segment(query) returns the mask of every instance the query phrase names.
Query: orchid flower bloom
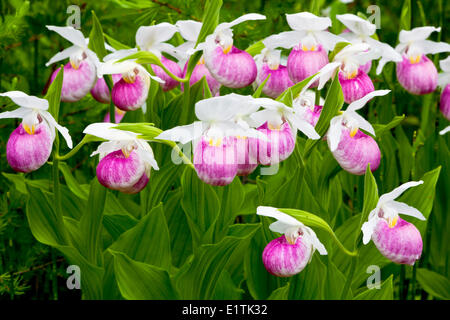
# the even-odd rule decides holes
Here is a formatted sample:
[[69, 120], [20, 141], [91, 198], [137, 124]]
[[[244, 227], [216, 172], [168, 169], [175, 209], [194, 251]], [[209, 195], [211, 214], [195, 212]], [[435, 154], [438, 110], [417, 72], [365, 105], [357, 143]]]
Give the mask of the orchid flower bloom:
[[[183, 66], [183, 77], [186, 76], [188, 61], [191, 54], [195, 52], [194, 48], [196, 43], [202, 26], [201, 22], [190, 20], [180, 20], [175, 24], [178, 28], [179, 33], [187, 41], [174, 49], [179, 58], [179, 63], [181, 62]], [[221, 85], [211, 74], [205, 65], [205, 61], [202, 56], [192, 72], [189, 84], [191, 86], [205, 77], [211, 92], [213, 96], [218, 96]], [[181, 84], [182, 89], [184, 90], [184, 84]]]
[[441, 28], [437, 28], [429, 26], [415, 28], [409, 31], [401, 30], [399, 37], [399, 43], [395, 49], [402, 55], [403, 60], [397, 64], [396, 72], [398, 80], [403, 87], [410, 93], [418, 95], [426, 94], [434, 91], [437, 86], [438, 75], [437, 70], [432, 61], [425, 54], [436, 54], [442, 52], [446, 52], [450, 51], [450, 44], [442, 42], [436, 42], [426, 39], [435, 31], [440, 32]]
[[[336, 15], [336, 18], [344, 24], [351, 32], [347, 32], [340, 35], [342, 37], [346, 39], [353, 44], [358, 43], [365, 43], [369, 44], [371, 50], [377, 58], [381, 57], [381, 58], [376, 71], [377, 75], [381, 73], [384, 66], [387, 62], [392, 61], [398, 62], [402, 61], [402, 56], [389, 45], [374, 39], [371, 36], [375, 34], [376, 29], [376, 25], [353, 14]], [[365, 74], [369, 72], [371, 65], [371, 60], [361, 67]]]
[[222, 23], [218, 25], [213, 33], [206, 38], [205, 42], [197, 46], [197, 49], [203, 49], [205, 64], [213, 77], [222, 85], [232, 88], [242, 88], [251, 84], [256, 79], [257, 73], [257, 68], [252, 56], [246, 52], [236, 48], [233, 44], [233, 36], [232, 27], [245, 21], [254, 20], [262, 20], [267, 18], [263, 15], [253, 13], [244, 15], [228, 23]]
[[383, 256], [396, 263], [413, 265], [420, 257], [423, 245], [421, 235], [414, 225], [400, 218], [399, 214], [408, 215], [425, 221], [425, 218], [419, 210], [401, 202], [395, 201], [403, 192], [410, 188], [423, 184], [423, 181], [412, 181], [404, 184], [398, 187], [389, 193], [385, 194], [380, 197], [376, 207], [369, 214], [368, 221], [363, 224], [361, 229], [363, 233], [363, 243], [366, 244], [372, 239], [374, 243]]
[[38, 169], [47, 161], [51, 153], [53, 142], [56, 136], [55, 129], [59, 131], [65, 139], [69, 148], [73, 147], [71, 138], [66, 128], [59, 125], [53, 117], [48, 111], [49, 105], [48, 101], [37, 97], [31, 96], [19, 91], [12, 91], [1, 93], [0, 96], [8, 97], [16, 104], [20, 106], [17, 110], [0, 113], [0, 119], [9, 118], [19, 118], [23, 119], [21, 124], [12, 132], [8, 141], [6, 153], [8, 162], [15, 171], [22, 172], [30, 172]]
[[275, 164], [288, 158], [295, 148], [297, 130], [302, 131], [309, 139], [319, 139], [320, 137], [311, 124], [304, 120], [297, 114], [293, 108], [290, 108], [280, 102], [265, 98], [258, 98], [265, 110], [254, 112], [251, 116], [257, 129], [267, 137], [266, 141], [257, 139], [250, 139], [250, 154], [257, 159], [259, 163], [264, 165]]
[[[175, 53], [175, 46], [165, 42], [171, 39], [178, 30], [176, 26], [166, 22], [164, 22], [156, 25], [139, 27], [136, 34], [136, 45], [143, 51], [148, 51], [156, 55], [160, 59], [162, 63], [170, 72], [178, 77], [182, 77], [182, 71], [177, 63], [163, 56], [161, 52], [166, 52], [172, 55]], [[156, 75], [165, 82], [161, 85], [163, 90], [166, 91], [173, 89], [180, 83], [173, 79], [159, 66], [155, 65], [151, 65], [152, 68]]]
[[194, 140], [194, 166], [200, 179], [209, 184], [216, 185], [225, 185], [231, 183], [238, 172], [239, 165], [253, 165], [258, 163], [249, 163], [244, 160], [250, 160], [246, 156], [246, 145], [237, 142], [251, 137], [265, 139], [264, 135], [249, 125], [250, 119], [248, 115], [259, 108], [259, 100], [249, 96], [243, 96], [235, 94], [231, 94], [223, 96], [198, 101], [195, 106], [195, 113], [199, 120], [189, 125], [181, 126], [164, 131], [155, 139], [178, 141], [184, 144]]
[[318, 81], [316, 79], [320, 78], [320, 72], [308, 82], [302, 89], [298, 95], [293, 101], [293, 106], [295, 113], [299, 115], [301, 119], [305, 120], [314, 127], [317, 123], [319, 119], [324, 103], [324, 99], [320, 97], [319, 105], [315, 105], [316, 92], [308, 89], [314, 84]]
[[112, 100], [115, 106], [124, 111], [131, 111], [143, 107], [145, 113], [145, 102], [148, 96], [150, 85], [150, 78], [151, 78], [161, 83], [165, 82], [158, 77], [150, 75], [146, 69], [132, 60], [127, 60], [120, 62], [117, 61], [137, 51], [134, 49], [129, 49], [127, 50], [120, 50], [105, 56], [103, 63], [99, 63], [97, 69], [97, 75], [99, 79], [106, 74], [121, 74], [121, 79], [115, 81], [111, 94]]
[[257, 76], [255, 80], [255, 85], [259, 86], [267, 77], [270, 73], [270, 77], [264, 86], [262, 92], [271, 98], [275, 98], [277, 97], [288, 88], [294, 85], [289, 76], [287, 67], [281, 64], [281, 50], [276, 50], [276, 43], [271, 43], [272, 38], [268, 37], [262, 41], [265, 47], [260, 54], [254, 57], [257, 67]]
[[320, 17], [308, 12], [302, 12], [294, 14], [286, 14], [286, 18], [289, 25], [294, 31], [283, 32], [277, 35], [270, 36], [267, 40], [278, 47], [289, 48], [293, 48], [287, 60], [287, 68], [289, 76], [294, 83], [297, 83], [316, 73], [329, 62], [327, 51], [331, 51], [337, 43], [345, 40], [325, 30], [331, 26], [331, 19], [327, 17]]
[[358, 44], [350, 44], [345, 47], [334, 56], [334, 61], [328, 64], [320, 70], [321, 77], [320, 75], [318, 89], [322, 89], [326, 82], [335, 74], [336, 70], [339, 70], [338, 75], [343, 92], [345, 102], [350, 103], [363, 97], [374, 90], [374, 86], [369, 76], [359, 68], [364, 65], [374, 58], [374, 54], [368, 51], [370, 47], [367, 43], [360, 43]]
[[284, 235], [273, 240], [265, 247], [262, 258], [264, 265], [268, 272], [276, 276], [283, 277], [287, 277], [292, 276], [302, 271], [311, 260], [315, 249], [322, 255], [327, 255], [327, 250], [320, 241], [313, 230], [294, 218], [272, 207], [260, 206], [257, 209], [257, 215], [272, 217], [278, 220], [269, 226], [270, 231], [273, 231]]
[[391, 90], [378, 90], [370, 93], [364, 97], [350, 104], [342, 114], [331, 119], [329, 129], [327, 135], [327, 141], [330, 149], [334, 157], [343, 169], [353, 174], [360, 175], [364, 174], [367, 166], [370, 162], [371, 167], [371, 171], [375, 171], [379, 166], [381, 155], [380, 150], [376, 142], [372, 137], [367, 135], [359, 130], [361, 128], [375, 136], [375, 132], [371, 124], [355, 111], [363, 107], [371, 99], [376, 96], [383, 96], [389, 93]]
[[102, 142], [97, 149], [90, 155], [93, 156], [99, 153], [99, 163], [96, 170], [98, 181], [104, 186], [108, 188], [126, 193], [136, 193], [142, 190], [147, 184], [150, 178], [151, 168], [159, 170], [158, 165], [154, 157], [153, 151], [147, 141], [138, 138], [138, 134], [124, 130], [114, 129], [115, 124], [109, 123], [95, 123], [86, 127], [83, 133], [92, 135], [107, 140], [106, 142]]
[[[99, 60], [95, 53], [88, 48], [88, 41], [79, 30], [77, 30], [71, 27], [46, 26], [48, 29], [56, 32], [64, 38], [73, 43], [73, 46], [67, 48], [53, 56], [46, 64], [46, 66], [65, 59], [69, 58], [71, 62], [64, 66], [64, 74], [63, 85], [61, 95], [61, 101], [68, 102], [73, 102], [78, 101], [87, 95], [97, 80], [95, 67]], [[55, 81], [54, 80], [60, 68], [52, 72], [51, 81]]]
[[440, 109], [442, 113], [446, 118], [448, 120], [450, 120], [450, 56], [445, 59], [440, 61], [440, 67], [443, 72], [439, 74], [438, 79], [438, 84], [443, 90], [440, 99]]

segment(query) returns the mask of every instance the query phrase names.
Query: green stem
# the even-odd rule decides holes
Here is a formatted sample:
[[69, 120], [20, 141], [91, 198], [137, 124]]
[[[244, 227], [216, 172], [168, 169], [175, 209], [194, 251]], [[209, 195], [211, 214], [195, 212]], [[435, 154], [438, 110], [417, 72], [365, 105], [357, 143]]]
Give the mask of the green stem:
[[416, 282], [416, 268], [417, 264], [414, 264], [413, 267], [412, 275], [411, 286], [411, 295], [410, 299], [413, 300], [415, 300]]
[[319, 91], [316, 87], [315, 90], [315, 104], [316, 106], [320, 105], [320, 89]]
[[54, 248], [51, 248], [52, 266], [52, 270], [51, 275], [52, 273], [52, 284], [53, 300], [58, 300], [58, 288], [57, 277], [56, 262], [57, 262], [55, 250]]
[[110, 95], [110, 103], [109, 108], [110, 122], [112, 123], [116, 123], [115, 114], [115, 108], [114, 104], [112, 100], [112, 91], [113, 85], [112, 76], [110, 75], [105, 75], [104, 78], [107, 85], [109, 89]]
[[72, 150], [65, 155], [63, 156], [58, 155], [60, 154], [56, 154], [54, 155], [56, 160], [59, 160], [64, 161], [70, 158], [76, 154], [82, 147], [85, 144], [89, 142], [87, 137], [89, 136], [85, 135], [81, 142], [75, 146]]
[[159, 65], [166, 73], [168, 75], [173, 79], [179, 82], [187, 83], [190, 79], [190, 73], [188, 76], [187, 74], [185, 78], [180, 78], [175, 75], [168, 69], [167, 68], [163, 63], [160, 63]]

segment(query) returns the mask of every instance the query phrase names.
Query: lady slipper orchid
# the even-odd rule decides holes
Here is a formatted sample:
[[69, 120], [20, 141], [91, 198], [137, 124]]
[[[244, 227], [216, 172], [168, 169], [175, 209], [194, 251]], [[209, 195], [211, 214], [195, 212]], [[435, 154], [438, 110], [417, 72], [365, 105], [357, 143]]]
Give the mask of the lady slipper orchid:
[[246, 165], [254, 164], [246, 162], [246, 151], [239, 148], [245, 148], [245, 144], [236, 144], [237, 139], [246, 139], [250, 137], [257, 137], [264, 139], [263, 135], [248, 124], [248, 115], [259, 108], [258, 100], [250, 96], [243, 96], [235, 94], [230, 94], [225, 96], [209, 98], [196, 103], [195, 108], [196, 117], [200, 120], [188, 125], [176, 127], [165, 131], [155, 138], [159, 139], [177, 141], [185, 144], [193, 140], [194, 146], [194, 166], [200, 179], [208, 184], [221, 186], [231, 183], [238, 172], [239, 164]]
[[99, 153], [99, 163], [96, 170], [98, 181], [104, 186], [110, 189], [132, 194], [141, 191], [147, 184], [150, 178], [151, 168], [159, 170], [158, 166], [151, 148], [147, 141], [138, 138], [138, 134], [132, 132], [114, 129], [115, 124], [109, 123], [95, 123], [86, 127], [83, 132], [109, 141], [101, 143], [96, 151], [91, 154], [91, 157]]
[[21, 107], [15, 110], [0, 113], [0, 119], [9, 118], [23, 118], [22, 122], [11, 134], [7, 144], [6, 154], [8, 163], [16, 171], [25, 173], [37, 170], [47, 161], [51, 153], [53, 142], [55, 138], [55, 128], [59, 131], [65, 139], [69, 148], [72, 148], [72, 141], [67, 129], [59, 125], [50, 113], [48, 112], [49, 104], [47, 100], [28, 95], [19, 91], [11, 91], [9, 92], [1, 93], [0, 96], [8, 97], [16, 104]]
[[317, 81], [316, 79], [321, 76], [319, 72], [316, 76], [311, 79], [309, 83], [304, 86], [298, 95], [293, 101], [293, 106], [295, 113], [299, 115], [301, 119], [305, 120], [314, 127], [315, 127], [319, 119], [324, 104], [324, 100], [321, 96], [319, 100], [319, 105], [315, 105], [316, 96], [316, 92], [308, 89]]
[[369, 45], [365, 43], [358, 43], [360, 44], [348, 45], [336, 54], [333, 61], [321, 69], [318, 88], [322, 89], [324, 85], [334, 74], [338, 70], [339, 81], [343, 90], [344, 100], [347, 103], [351, 103], [363, 97], [374, 90], [374, 86], [370, 78], [360, 67], [366, 64], [375, 57], [372, 52], [368, 52]]
[[280, 60], [281, 52], [280, 50], [274, 50], [266, 40], [262, 40], [266, 47], [259, 55], [255, 56], [255, 60], [257, 67], [257, 76], [255, 80], [255, 85], [258, 86], [270, 75], [269, 80], [265, 84], [262, 90], [263, 93], [272, 98], [276, 98], [288, 88], [294, 85], [294, 84], [289, 77], [288, 71], [286, 66], [282, 65]]
[[[353, 44], [362, 43], [366, 43], [370, 46], [369, 51], [373, 52], [375, 59], [381, 58], [377, 67], [376, 72], [377, 75], [381, 73], [385, 64], [390, 61], [398, 62], [402, 61], [402, 56], [389, 45], [372, 38], [376, 30], [376, 25], [353, 14], [344, 14], [342, 15], [336, 15], [336, 18], [346, 26], [348, 31], [341, 34], [340, 36]], [[367, 74], [370, 70], [371, 66], [371, 61], [369, 61], [360, 67], [363, 72]]]
[[364, 97], [350, 104], [342, 114], [331, 119], [330, 123], [330, 127], [327, 134], [327, 141], [330, 149], [334, 157], [343, 169], [353, 174], [358, 175], [364, 174], [368, 164], [370, 163], [371, 171], [375, 171], [379, 166], [381, 155], [380, 150], [375, 140], [370, 136], [359, 130], [359, 128], [363, 129], [371, 134], [375, 137], [375, 132], [371, 124], [356, 112], [363, 107], [372, 97], [386, 95], [391, 90], [379, 90], [369, 93]]
[[[183, 73], [183, 77], [186, 77], [188, 62], [190, 55], [195, 52], [194, 48], [198, 38], [202, 25], [202, 23], [191, 20], [179, 20], [175, 25], [177, 26], [179, 33], [187, 41], [174, 49], [179, 58], [179, 63], [184, 64]], [[189, 82], [191, 86], [199, 81], [205, 76], [209, 88], [213, 96], [218, 96], [221, 85], [211, 74], [205, 64], [205, 60], [202, 56], [193, 70]], [[181, 87], [184, 91], [184, 85], [182, 82]]]
[[267, 271], [273, 275], [281, 277], [289, 277], [301, 272], [310, 261], [315, 250], [316, 250], [322, 255], [327, 255], [327, 251], [323, 245], [319, 240], [313, 230], [294, 218], [272, 207], [259, 206], [257, 209], [257, 215], [272, 217], [278, 220], [269, 226], [270, 231], [273, 231], [284, 235], [273, 240], [265, 247], [262, 257], [263, 263]]
[[443, 42], [436, 42], [426, 39], [435, 31], [440, 32], [441, 28], [427, 26], [415, 28], [409, 31], [401, 30], [399, 37], [400, 42], [395, 49], [402, 55], [403, 60], [397, 63], [396, 71], [398, 80], [405, 90], [413, 94], [421, 95], [433, 92], [437, 86], [438, 75], [437, 70], [432, 61], [425, 54], [436, 54], [442, 52], [446, 52], [450, 51], [450, 45]]
[[441, 94], [440, 101], [440, 109], [445, 118], [450, 121], [450, 56], [445, 59], [440, 61], [440, 66], [444, 73], [440, 73], [438, 77], [438, 84], [443, 90]]
[[[163, 56], [161, 52], [166, 52], [170, 54], [173, 54], [175, 47], [172, 45], [164, 42], [171, 38], [178, 30], [177, 26], [164, 22], [156, 25], [141, 27], [137, 30], [136, 37], [136, 43], [140, 50], [148, 51], [156, 55], [160, 59], [162, 64], [173, 74], [178, 77], [182, 77], [182, 71], [176, 62], [169, 59]], [[161, 84], [163, 91], [168, 91], [174, 89], [179, 83], [179, 82], [170, 77], [159, 65], [151, 65], [151, 67], [156, 76], [165, 82]]]
[[251, 138], [249, 142], [251, 156], [257, 159], [259, 164], [267, 165], [276, 164], [288, 158], [295, 148], [297, 130], [302, 131], [309, 139], [319, 139], [320, 137], [314, 129], [314, 127], [295, 113], [294, 109], [287, 106], [280, 102], [265, 98], [259, 98], [258, 100], [265, 109], [254, 113], [250, 116], [258, 130], [266, 136], [267, 140], [263, 140]]
[[252, 20], [259, 20], [266, 19], [265, 15], [255, 14], [246, 14], [228, 23], [222, 23], [217, 26], [213, 34], [208, 35], [204, 43], [198, 45], [196, 49], [203, 49], [203, 54], [206, 66], [214, 78], [221, 84], [227, 87], [234, 88], [242, 88], [248, 86], [256, 79], [257, 73], [257, 68], [253, 57], [248, 53], [237, 48], [233, 44], [233, 36], [232, 27], [245, 21]]
[[[53, 56], [46, 64], [46, 66], [65, 59], [69, 58], [71, 61], [64, 66], [64, 76], [61, 97], [61, 101], [68, 102], [73, 102], [78, 101], [88, 94], [97, 81], [96, 72], [96, 65], [99, 60], [94, 52], [88, 49], [88, 39], [85, 39], [81, 32], [71, 27], [46, 26], [48, 29], [56, 32], [75, 45], [67, 48]], [[50, 77], [53, 82], [60, 68], [57, 68]]]
[[423, 184], [423, 181], [404, 183], [389, 193], [382, 195], [379, 200], [375, 209], [369, 213], [368, 221], [363, 224], [361, 229], [363, 233], [363, 243], [367, 244], [371, 239], [383, 256], [392, 261], [401, 264], [408, 264], [413, 265], [421, 256], [423, 245], [421, 235], [417, 228], [412, 224], [400, 218], [399, 214], [408, 215], [425, 221], [425, 218], [419, 210], [401, 202], [395, 201], [403, 192], [410, 188]]
[[99, 79], [105, 74], [121, 74], [121, 79], [114, 84], [111, 94], [112, 100], [115, 106], [124, 111], [132, 111], [145, 106], [146, 99], [147, 99], [150, 86], [150, 78], [151, 78], [161, 83], [165, 82], [157, 77], [150, 75], [146, 69], [132, 60], [127, 60], [120, 62], [117, 61], [135, 52], [135, 49], [130, 50], [122, 50], [109, 54], [104, 58], [105, 62], [103, 63], [99, 63], [97, 70], [98, 76]]
[[267, 40], [273, 43], [277, 43], [279, 47], [288, 48], [293, 48], [287, 60], [287, 68], [289, 76], [294, 83], [297, 83], [316, 73], [329, 62], [327, 52], [332, 50], [337, 43], [345, 40], [325, 30], [331, 26], [331, 19], [326, 17], [320, 17], [308, 12], [302, 12], [294, 14], [286, 14], [286, 18], [289, 25], [294, 31], [283, 32], [277, 35], [270, 36]]

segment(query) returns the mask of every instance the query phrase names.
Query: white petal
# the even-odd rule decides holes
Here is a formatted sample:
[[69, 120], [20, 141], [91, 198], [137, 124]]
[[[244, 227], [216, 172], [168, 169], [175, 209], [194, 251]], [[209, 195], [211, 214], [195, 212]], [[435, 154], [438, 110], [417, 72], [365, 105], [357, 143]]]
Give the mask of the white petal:
[[371, 99], [376, 96], [383, 96], [389, 93], [391, 91], [389, 90], [375, 90], [377, 91], [372, 91], [362, 98], [355, 101], [350, 104], [346, 110], [347, 111], [355, 111], [360, 109], [365, 106], [366, 103]]
[[335, 55], [334, 60], [335, 61], [343, 61], [347, 58], [352, 56], [358, 53], [364, 52], [370, 49], [370, 45], [366, 43], [358, 43], [356, 44], [352, 44], [348, 45], [345, 47]]
[[130, 49], [124, 49], [115, 51], [105, 56], [103, 60], [106, 62], [106, 61], [115, 60], [119, 60], [126, 57], [138, 52], [137, 48], [134, 48]]
[[175, 26], [178, 27], [179, 32], [184, 39], [194, 43], [196, 42], [202, 27], [202, 23], [192, 20], [180, 20], [176, 22]]
[[157, 25], [139, 27], [136, 34], [136, 44], [143, 50], [148, 50], [160, 43], [168, 40], [172, 38], [174, 34], [178, 31], [177, 27], [167, 22], [164, 22]]
[[440, 131], [439, 134], [442, 135], [446, 134], [446, 133], [450, 132], [450, 126], [447, 126], [447, 127]]
[[436, 31], [439, 32], [441, 31], [441, 28], [436, 28], [432, 26], [424, 26], [426, 27], [421, 27], [415, 28], [409, 31], [403, 30], [400, 32], [399, 36], [399, 40], [401, 43], [405, 43], [414, 42], [427, 39], [431, 34], [431, 33]]
[[253, 121], [253, 123], [257, 128], [267, 122], [274, 126], [281, 126], [283, 122], [282, 117], [282, 116], [279, 112], [272, 110], [265, 109], [267, 110], [262, 110], [254, 113], [250, 115], [250, 117]]
[[375, 136], [375, 132], [373, 127], [372, 126], [367, 120], [357, 113], [353, 111], [347, 112], [346, 110], [345, 115], [346, 118], [350, 117], [358, 124], [358, 128], [360, 128], [368, 132], [372, 135]]
[[3, 96], [8, 97], [16, 104], [22, 107], [27, 108], [42, 110], [47, 110], [49, 106], [49, 104], [47, 100], [33, 96], [30, 96], [20, 91], [8, 91], [10, 92], [0, 93], [0, 96]]
[[8, 111], [0, 113], [0, 119], [13, 118], [22, 118], [22, 119], [31, 113], [35, 113], [34, 112], [33, 110], [28, 108], [21, 107], [12, 111]]
[[64, 60], [77, 53], [84, 50], [77, 46], [71, 46], [54, 55], [45, 65], [47, 67], [52, 64], [56, 62]]
[[304, 37], [306, 36], [306, 31], [286, 31], [288, 32], [284, 32], [270, 36], [266, 38], [262, 41], [264, 45], [268, 48], [274, 49], [279, 47], [288, 49], [293, 47], [299, 44], [300, 40]]
[[319, 81], [318, 90], [320, 90], [325, 86], [326, 82], [332, 78], [336, 71], [341, 65], [341, 63], [339, 62], [331, 62], [326, 65], [320, 70], [319, 71], [320, 76], [319, 77]]
[[327, 31], [317, 31], [319, 32], [315, 32], [315, 36], [319, 43], [323, 45], [324, 48], [329, 51], [333, 50], [335, 46], [338, 42], [345, 42], [345, 39], [339, 36], [333, 34]]
[[376, 30], [376, 25], [371, 23], [368, 21], [363, 19], [356, 15], [352, 14], [345, 14], [341, 15], [336, 15], [336, 18], [340, 21], [350, 30], [354, 33], [361, 35], [370, 36], [374, 34]]
[[232, 118], [236, 115], [240, 113], [241, 105], [250, 101], [249, 98], [236, 94], [227, 94], [229, 95], [214, 97], [210, 98], [199, 101], [195, 104], [195, 113], [198, 119], [204, 121], [219, 121], [228, 120]]
[[83, 133], [92, 135], [107, 140], [113, 141], [113, 140], [117, 141], [121, 141], [136, 140], [137, 134], [132, 132], [111, 128], [117, 126], [117, 124], [111, 123], [94, 123], [89, 125], [84, 129]]
[[108, 74], [121, 74], [126, 73], [135, 68], [139, 66], [138, 64], [130, 60], [126, 60], [121, 62], [117, 62], [116, 60], [109, 60], [103, 63], [99, 63], [97, 67], [97, 75], [100, 79], [103, 75]]
[[313, 126], [308, 122], [300, 118], [300, 116], [296, 114], [290, 114], [289, 116], [288, 114], [288, 119], [295, 127], [297, 129], [303, 132], [308, 138], [318, 140], [316, 139], [320, 139], [320, 135], [316, 132]]
[[443, 52], [449, 52], [450, 50], [450, 44], [443, 42], [437, 42], [429, 40], [422, 40], [414, 43], [414, 46], [421, 48], [423, 54], [435, 54]]
[[311, 13], [307, 12], [300, 12], [302, 13], [290, 14], [286, 14], [286, 18], [289, 25], [291, 29], [298, 30], [304, 30], [319, 31], [324, 30], [331, 26], [331, 19], [327, 17], [319, 17]]
[[206, 129], [206, 125], [199, 121], [197, 121], [189, 125], [179, 126], [165, 131], [158, 135], [155, 139], [174, 141], [178, 141], [185, 144], [200, 137]]
[[361, 229], [363, 233], [363, 244], [366, 245], [371, 239], [374, 230], [380, 218], [379, 218], [377, 213], [379, 209], [373, 209], [369, 215], [369, 217], [368, 221], [363, 223]]
[[102, 142], [97, 148], [90, 156], [92, 157], [98, 154], [99, 154], [99, 160], [100, 160], [105, 156], [110, 153], [120, 150], [126, 147], [130, 144], [130, 141], [117, 141], [113, 140], [115, 141], [110, 141]]
[[399, 214], [402, 214], [414, 217], [421, 220], [426, 220], [426, 219], [421, 212], [417, 209], [408, 205], [405, 203], [392, 200], [384, 204], [385, 207], [388, 207], [394, 210]]
[[138, 139], [136, 142], [138, 146], [137, 150], [142, 158], [143, 158], [144, 162], [148, 163], [153, 169], [158, 170], [159, 170], [158, 164], [157, 163], [154, 157], [154, 154], [152, 149], [148, 143], [148, 142], [141, 139]]
[[84, 35], [78, 30], [70, 26], [65, 27], [53, 26], [46, 26], [48, 29], [54, 31], [72, 43], [82, 48], [87, 48], [87, 44]]
[[342, 130], [342, 116], [337, 116], [333, 118], [332, 118], [330, 122], [330, 126], [327, 133], [327, 140], [331, 151], [334, 152], [337, 148], [339, 144], [341, 136]]
[[441, 69], [445, 72], [450, 72], [450, 57], [449, 55], [446, 59], [440, 60], [439, 64]]
[[308, 239], [308, 240], [319, 253], [321, 255], [327, 255], [327, 251], [324, 245], [321, 243], [316, 234], [312, 229], [306, 226], [303, 226], [302, 229], [305, 233], [304, 234]]
[[58, 124], [51, 114], [47, 111], [40, 111], [39, 113], [45, 120], [49, 125], [50, 129], [54, 132], [55, 128], [59, 131], [64, 138], [69, 148], [72, 149], [73, 147], [73, 143], [68, 129]]
[[392, 191], [388, 193], [382, 195], [379, 199], [379, 204], [383, 204], [393, 200], [400, 196], [403, 192], [412, 187], [414, 187], [423, 184], [422, 180], [418, 181], [413, 181], [405, 183], [400, 186], [396, 188]]
[[260, 14], [254, 13], [249, 13], [251, 14], [246, 14], [228, 23], [222, 23], [217, 26], [214, 32], [214, 33], [218, 33], [218, 32], [226, 29], [230, 29], [234, 26], [246, 21], [255, 20], [265, 20], [266, 18], [265, 16]]
[[[301, 222], [294, 218], [280, 211], [276, 208], [265, 206], [258, 206], [257, 209], [257, 215], [266, 216], [274, 218], [278, 220], [278, 224], [274, 225], [277, 226], [281, 226], [281, 227], [285, 226], [286, 228], [290, 228], [298, 226], [299, 227], [304, 226]], [[281, 228], [276, 228], [280, 231], [275, 231], [280, 233], [284, 233], [284, 230], [281, 230]]]

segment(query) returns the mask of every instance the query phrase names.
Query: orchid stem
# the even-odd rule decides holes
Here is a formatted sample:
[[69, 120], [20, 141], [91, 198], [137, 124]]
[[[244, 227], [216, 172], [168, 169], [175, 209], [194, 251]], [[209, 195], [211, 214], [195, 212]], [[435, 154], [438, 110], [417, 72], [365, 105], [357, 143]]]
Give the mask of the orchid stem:
[[192, 162], [186, 156], [178, 146], [178, 145], [175, 144], [175, 146], [173, 146], [173, 149], [178, 152], [179, 156], [182, 158], [183, 162], [189, 166], [193, 169], [195, 170], [195, 168]]
[[319, 91], [316, 87], [315, 90], [315, 104], [316, 106], [320, 105], [320, 89]]
[[188, 76], [184, 78], [180, 78], [175, 75], [169, 70], [168, 69], [163, 63], [159, 64], [159, 65], [166, 73], [168, 75], [173, 79], [179, 82], [181, 82], [185, 83], [189, 81], [190, 76]]
[[87, 137], [88, 137], [86, 134], [85, 136], [80, 143], [75, 146], [72, 150], [65, 155], [63, 156], [58, 155], [60, 154], [55, 153], [54, 158], [55, 156], [55, 160], [59, 160], [64, 161], [70, 158], [76, 154], [82, 147], [82, 146], [88, 142]]
[[104, 79], [109, 89], [110, 95], [110, 103], [109, 108], [110, 122], [112, 123], [116, 123], [115, 114], [115, 108], [114, 104], [112, 100], [112, 91], [113, 85], [112, 76], [110, 75], [105, 75]]

